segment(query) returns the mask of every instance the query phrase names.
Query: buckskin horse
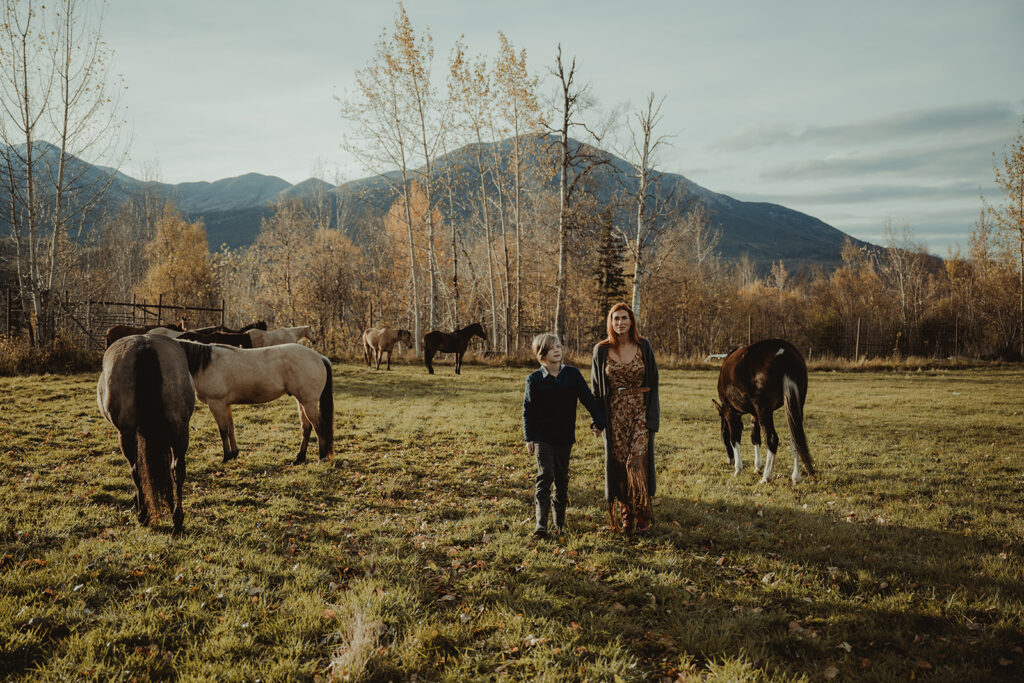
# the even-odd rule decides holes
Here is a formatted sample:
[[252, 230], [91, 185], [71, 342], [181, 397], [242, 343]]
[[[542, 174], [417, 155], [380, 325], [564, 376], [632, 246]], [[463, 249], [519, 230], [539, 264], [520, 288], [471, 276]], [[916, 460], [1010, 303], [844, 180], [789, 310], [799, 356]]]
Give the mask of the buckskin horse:
[[282, 328], [270, 331], [255, 329], [251, 329], [247, 332], [251, 339], [253, 348], [261, 348], [290, 343], [297, 343], [304, 337], [308, 339], [311, 343], [315, 343], [311, 327], [307, 325], [294, 327]]
[[487, 341], [487, 335], [480, 323], [474, 323], [452, 333], [448, 333], [435, 330], [427, 333], [423, 338], [424, 348], [424, 361], [429, 373], [434, 374], [432, 359], [437, 352], [455, 353], [455, 374], [460, 374], [464, 354], [470, 340], [474, 336], [478, 336]]
[[183, 325], [163, 324], [156, 324], [140, 326], [135, 326], [120, 324], [108, 328], [105, 334], [106, 348], [108, 348], [117, 340], [127, 336], [145, 334], [151, 330], [159, 328], [163, 328], [173, 330], [180, 332], [184, 329]]
[[815, 473], [803, 426], [803, 408], [807, 391], [808, 375], [804, 359], [795, 346], [785, 340], [769, 339], [735, 349], [726, 357], [720, 370], [718, 392], [721, 403], [712, 400], [721, 418], [721, 433], [729, 461], [734, 467], [734, 476], [743, 471], [740, 447], [743, 426], [741, 416], [750, 413], [753, 417], [751, 440], [754, 447], [754, 467], [757, 472], [761, 469], [760, 450], [762, 428], [766, 433], [768, 451], [761, 483], [767, 483], [771, 480], [779, 441], [773, 420], [773, 412], [784, 405], [791, 437], [793, 456], [792, 483], [796, 484], [801, 480], [800, 467], [801, 459], [810, 476]]
[[194, 410], [195, 391], [186, 355], [177, 343], [165, 337], [132, 335], [115, 341], [104, 353], [101, 373], [97, 385], [97, 401], [101, 414], [119, 431], [119, 445], [130, 466], [135, 489], [135, 504], [139, 523], [145, 526], [165, 509], [172, 511], [173, 534], [181, 534], [183, 527], [182, 489], [185, 477], [185, 456], [189, 443], [189, 422]]
[[372, 360], [376, 360], [376, 370], [378, 370], [384, 353], [387, 353], [387, 362], [386, 369], [390, 371], [390, 362], [393, 348], [399, 341], [409, 348], [413, 347], [413, 338], [411, 332], [403, 329], [381, 328], [369, 328], [363, 332], [362, 339], [364, 354], [364, 360], [369, 368]]
[[266, 403], [287, 394], [294, 397], [298, 405], [302, 431], [302, 442], [293, 463], [304, 464], [311, 431], [316, 430], [320, 460], [327, 460], [333, 452], [333, 402], [332, 369], [330, 360], [308, 347], [295, 343], [276, 345], [264, 348], [245, 349], [216, 344], [212, 345], [183, 341], [178, 342], [184, 350], [199, 399], [208, 405], [219, 428], [223, 447], [223, 461], [227, 462], [237, 457], [239, 452], [235, 437], [231, 405]]

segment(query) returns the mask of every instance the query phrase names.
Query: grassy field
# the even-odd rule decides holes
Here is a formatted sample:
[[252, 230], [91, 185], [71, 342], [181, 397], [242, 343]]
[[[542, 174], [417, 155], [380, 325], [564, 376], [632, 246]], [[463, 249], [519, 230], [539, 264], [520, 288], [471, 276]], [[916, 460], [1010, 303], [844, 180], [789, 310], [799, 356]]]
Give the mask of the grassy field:
[[783, 418], [775, 483], [758, 486], [748, 442], [743, 445], [747, 470], [733, 479], [711, 403], [717, 376], [709, 371], [663, 371], [655, 528], [645, 537], [623, 537], [605, 530], [601, 452], [581, 417], [571, 472], [570, 534], [564, 540], [531, 540], [533, 463], [520, 444], [523, 370], [467, 366], [458, 378], [446, 362], [433, 377], [416, 365], [376, 373], [354, 365], [335, 365], [337, 455], [331, 462], [289, 466], [299, 440], [297, 412], [290, 399], [234, 411], [242, 457], [224, 467], [215, 426], [205, 406], [196, 406], [185, 490], [185, 536], [172, 539], [167, 517], [145, 530], [135, 522], [129, 470], [95, 404], [95, 374], [0, 377], [0, 679], [207, 680], [653, 680], [1019, 680], [1024, 672], [1024, 369], [879, 373], [812, 372], [806, 412], [808, 437], [820, 474], [794, 488], [789, 483], [790, 452]]

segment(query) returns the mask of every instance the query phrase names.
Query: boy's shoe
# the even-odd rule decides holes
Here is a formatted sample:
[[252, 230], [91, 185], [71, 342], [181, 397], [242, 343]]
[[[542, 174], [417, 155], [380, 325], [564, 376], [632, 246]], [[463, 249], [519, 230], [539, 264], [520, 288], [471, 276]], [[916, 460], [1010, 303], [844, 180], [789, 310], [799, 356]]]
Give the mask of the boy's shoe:
[[547, 538], [548, 534], [547, 529], [539, 527], [534, 530], [533, 534], [532, 534], [534, 538], [541, 539]]

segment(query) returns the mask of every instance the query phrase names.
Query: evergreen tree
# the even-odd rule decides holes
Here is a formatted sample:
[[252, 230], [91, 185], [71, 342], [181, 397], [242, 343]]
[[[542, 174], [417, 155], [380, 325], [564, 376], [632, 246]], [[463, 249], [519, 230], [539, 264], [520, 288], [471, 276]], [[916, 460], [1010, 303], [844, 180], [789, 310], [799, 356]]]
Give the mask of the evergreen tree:
[[620, 236], [614, 229], [612, 213], [611, 209], [605, 209], [600, 217], [599, 239], [597, 253], [597, 261], [594, 272], [598, 310], [601, 317], [595, 328], [596, 333], [603, 337], [605, 324], [603, 317], [613, 304], [625, 300], [627, 290], [623, 265], [625, 246]]

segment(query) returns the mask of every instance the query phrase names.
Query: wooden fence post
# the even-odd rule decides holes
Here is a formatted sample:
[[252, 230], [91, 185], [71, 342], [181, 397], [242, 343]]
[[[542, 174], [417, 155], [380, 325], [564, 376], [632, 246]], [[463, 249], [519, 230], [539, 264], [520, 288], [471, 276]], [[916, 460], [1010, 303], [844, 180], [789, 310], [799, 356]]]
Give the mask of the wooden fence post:
[[859, 359], [859, 343], [860, 337], [861, 319], [862, 318], [858, 317], [857, 324], [855, 344], [855, 349], [854, 360], [856, 363]]
[[158, 297], [157, 314], [157, 324], [162, 326], [163, 322], [163, 293], [161, 292]]
[[225, 312], [226, 306], [225, 299], [222, 298], [221, 307], [221, 314], [220, 325], [223, 327], [225, 324]]

